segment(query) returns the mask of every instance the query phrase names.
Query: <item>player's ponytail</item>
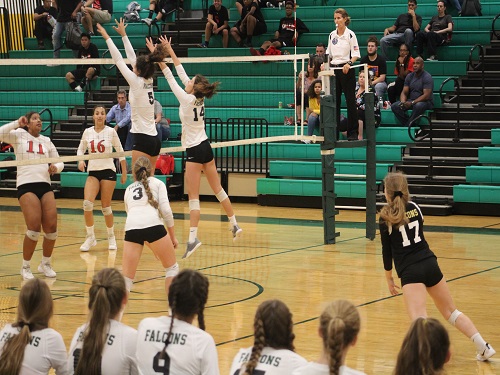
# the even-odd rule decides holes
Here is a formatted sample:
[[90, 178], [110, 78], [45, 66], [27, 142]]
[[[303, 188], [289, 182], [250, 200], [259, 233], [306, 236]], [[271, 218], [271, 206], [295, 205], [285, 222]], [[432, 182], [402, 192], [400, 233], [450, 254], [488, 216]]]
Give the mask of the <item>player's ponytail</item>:
[[145, 79], [150, 79], [154, 74], [156, 68], [155, 63], [163, 61], [167, 57], [167, 52], [166, 47], [161, 44], [157, 44], [154, 51], [146, 55], [142, 55], [137, 57], [136, 63], [136, 67], [139, 76]]
[[398, 228], [408, 222], [406, 215], [406, 206], [410, 199], [407, 180], [405, 174], [399, 173], [388, 173], [384, 179], [385, 195], [386, 195], [387, 203], [380, 211], [380, 218], [386, 222], [388, 228], [392, 228], [392, 226]]
[[218, 82], [210, 83], [206, 77], [202, 75], [198, 74], [195, 76], [193, 90], [194, 90], [193, 94], [199, 99], [204, 98], [210, 99], [214, 95], [217, 93], [217, 89], [220, 83]]

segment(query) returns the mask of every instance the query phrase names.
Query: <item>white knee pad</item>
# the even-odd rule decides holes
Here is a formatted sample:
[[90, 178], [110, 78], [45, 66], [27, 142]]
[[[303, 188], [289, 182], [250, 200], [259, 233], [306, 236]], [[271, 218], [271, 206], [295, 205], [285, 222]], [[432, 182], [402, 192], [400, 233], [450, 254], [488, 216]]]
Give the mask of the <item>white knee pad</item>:
[[165, 268], [166, 273], [165, 274], [165, 278], [174, 277], [179, 273], [179, 266], [177, 262], [172, 266], [167, 268]]
[[26, 236], [32, 240], [33, 241], [38, 241], [40, 234], [40, 232], [29, 230], [26, 231]]
[[225, 193], [224, 189], [220, 189], [222, 190], [216, 194], [217, 200], [218, 198], [219, 202], [221, 202], [228, 198], [228, 196], [226, 192]]
[[83, 203], [83, 210], [86, 211], [93, 211], [93, 209], [94, 203], [88, 200], [84, 200]]
[[56, 240], [58, 236], [58, 232], [56, 231], [57, 232], [49, 233], [45, 233], [44, 236], [46, 239], [54, 241]]
[[463, 313], [456, 309], [452, 312], [452, 313], [448, 319], [449, 323], [455, 326], [456, 321], [461, 314]]
[[107, 216], [112, 214], [112, 210], [111, 206], [107, 206], [109, 207], [102, 207], [102, 209], [101, 210], [104, 216]]
[[127, 278], [129, 277], [124, 277], [125, 282], [126, 286], [126, 289], [129, 293], [132, 289], [133, 283], [133, 279]]
[[200, 201], [197, 199], [192, 199], [194, 200], [189, 200], [189, 211], [196, 210], [200, 211]]

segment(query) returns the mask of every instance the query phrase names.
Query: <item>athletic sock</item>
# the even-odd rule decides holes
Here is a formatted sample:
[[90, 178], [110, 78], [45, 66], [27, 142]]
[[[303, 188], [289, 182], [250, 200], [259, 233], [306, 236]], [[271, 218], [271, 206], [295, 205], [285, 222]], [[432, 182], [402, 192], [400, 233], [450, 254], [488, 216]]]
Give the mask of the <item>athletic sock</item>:
[[108, 236], [109, 236], [113, 235], [114, 237], [114, 226], [110, 227], [107, 227], [107, 232]]
[[234, 227], [236, 224], [237, 226], [237, 223], [235, 215], [234, 215], [230, 217], [228, 217], [228, 218], [230, 222], [230, 224]]
[[87, 236], [95, 236], [94, 231], [94, 226], [89, 226], [91, 227], [86, 227]]
[[72, 82], [69, 84], [71, 89], [73, 90], [75, 89], [77, 85], [76, 81]]
[[486, 341], [484, 340], [479, 332], [478, 332], [472, 336], [471, 339], [474, 343], [476, 347], [478, 352], [479, 352], [483, 351], [486, 345]]
[[23, 258], [23, 267], [30, 267], [30, 260], [24, 260]]
[[188, 242], [191, 243], [193, 243], [195, 240], [197, 236], [197, 227], [190, 227], [189, 238]]
[[48, 257], [42, 256], [42, 264], [45, 264], [50, 263], [51, 257]]
[[147, 17], [151, 19], [153, 15], [154, 11], [152, 10], [150, 10], [148, 15], [149, 16]]

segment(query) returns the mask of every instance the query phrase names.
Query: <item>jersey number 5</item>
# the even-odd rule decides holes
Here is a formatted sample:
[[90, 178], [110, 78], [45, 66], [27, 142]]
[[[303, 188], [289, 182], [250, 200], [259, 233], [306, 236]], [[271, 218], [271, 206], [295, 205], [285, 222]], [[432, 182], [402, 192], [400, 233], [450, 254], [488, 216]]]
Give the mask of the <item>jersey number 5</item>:
[[[153, 360], [153, 370], [158, 373], [160, 373], [164, 375], [168, 375], [169, 373], [170, 363], [170, 359], [168, 355], [165, 351], [161, 352], [158, 352], [155, 356]], [[162, 357], [162, 353], [164, 353], [163, 359]]]
[[[415, 231], [414, 240], [413, 238], [414, 243], [417, 243], [421, 241], [421, 239], [419, 235], [419, 222], [417, 221], [413, 221], [408, 224], [408, 229], [414, 229]], [[403, 240], [403, 247], [405, 247], [411, 245], [411, 243], [408, 237], [408, 235], [406, 231], [406, 225], [402, 225], [398, 228], [402, 236]]]

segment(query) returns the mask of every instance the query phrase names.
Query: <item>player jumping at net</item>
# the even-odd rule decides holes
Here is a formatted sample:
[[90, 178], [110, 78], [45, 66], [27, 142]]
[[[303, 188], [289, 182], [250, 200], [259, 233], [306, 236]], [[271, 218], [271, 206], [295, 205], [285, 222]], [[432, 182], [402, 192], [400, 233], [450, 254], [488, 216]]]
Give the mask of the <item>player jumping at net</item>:
[[140, 156], [147, 157], [154, 167], [161, 148], [161, 143], [157, 136], [154, 112], [154, 102], [153, 77], [155, 70], [155, 62], [160, 62], [167, 56], [164, 47], [157, 48], [153, 53], [136, 57], [134, 50], [126, 34], [125, 30], [127, 26], [121, 17], [119, 22], [115, 20], [117, 27], [113, 26], [114, 30], [121, 35], [127, 57], [133, 67], [133, 71], [129, 69], [123, 59], [119, 51], [106, 31], [100, 24], [97, 24], [97, 29], [106, 42], [112, 57], [116, 65], [126, 80], [130, 87], [129, 96], [129, 101], [131, 105], [131, 120], [132, 124], [130, 132], [133, 133], [132, 166]]
[[[105, 159], [89, 159], [87, 168], [88, 174], [85, 185], [83, 206], [86, 229], [86, 241], [81, 245], [80, 250], [86, 252], [97, 243], [94, 231], [94, 219], [93, 214], [94, 202], [98, 193], [100, 192], [102, 209], [107, 229], [108, 245], [108, 250], [117, 250], [117, 245], [114, 233], [114, 219], [111, 207], [111, 202], [116, 183], [116, 168], [112, 157]], [[84, 155], [86, 151], [91, 154], [113, 153], [113, 148], [118, 152], [124, 152], [117, 133], [112, 127], [108, 127], [105, 122], [106, 118], [106, 111], [104, 107], [100, 106], [95, 106], [93, 114], [94, 126], [86, 129], [83, 134], [77, 151], [77, 155]], [[121, 170], [125, 172], [127, 168], [125, 157], [120, 157]], [[83, 172], [85, 171], [85, 163], [82, 159], [78, 164], [78, 169]], [[126, 172], [121, 174], [121, 183], [124, 184], [127, 178]]]
[[[21, 275], [25, 280], [34, 278], [30, 268], [30, 264], [42, 227], [44, 231], [43, 250], [42, 260], [37, 270], [47, 277], [55, 278], [56, 274], [51, 265], [51, 258], [57, 236], [57, 211], [54, 193], [51, 187], [51, 175], [62, 172], [64, 166], [63, 162], [27, 165], [18, 165], [17, 170], [17, 197], [26, 222], [27, 229], [23, 243], [23, 264], [21, 270]], [[20, 162], [26, 160], [39, 160], [47, 158], [60, 158], [57, 150], [50, 138], [40, 134], [42, 130], [42, 122], [40, 116], [37, 112], [30, 112], [15, 121], [0, 127], [0, 140], [9, 143], [13, 146], [16, 160]]]
[[[186, 250], [183, 259], [192, 255], [201, 244], [197, 237], [197, 233], [200, 216], [200, 205], [199, 196], [201, 173], [204, 172], [213, 191], [227, 214], [231, 227], [234, 241], [241, 235], [242, 229], [238, 226], [229, 197], [222, 187], [219, 179], [212, 149], [205, 130], [205, 109], [204, 100], [212, 97], [216, 92], [218, 82], [210, 83], [204, 76], [197, 74], [193, 79], [189, 78], [174, 51], [168, 39], [160, 36], [161, 45], [165, 47], [175, 66], [178, 75], [186, 89], [180, 87], [169, 68], [163, 62], [159, 63], [172, 91], [180, 102], [179, 114], [182, 124], [182, 146], [186, 148], [186, 179], [188, 191], [190, 216], [190, 232]], [[146, 44], [151, 52], [155, 51], [155, 46], [149, 39]]]
[[387, 205], [383, 207], [380, 213], [380, 232], [385, 273], [389, 290], [392, 295], [397, 295], [399, 287], [395, 284], [392, 274], [392, 263], [393, 259], [397, 273], [401, 280], [404, 299], [409, 316], [413, 320], [422, 317], [427, 317], [426, 304], [426, 296], [427, 292], [431, 295], [438, 310], [450, 323], [474, 342], [477, 350], [476, 359], [484, 362], [497, 353], [481, 336], [471, 319], [456, 308], [444, 277], [438, 264], [436, 256], [430, 249], [423, 232], [423, 216], [418, 205], [411, 201], [406, 176], [401, 173], [390, 173], [384, 178], [385, 194]]

